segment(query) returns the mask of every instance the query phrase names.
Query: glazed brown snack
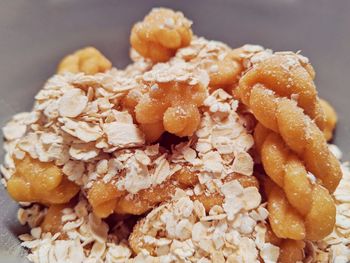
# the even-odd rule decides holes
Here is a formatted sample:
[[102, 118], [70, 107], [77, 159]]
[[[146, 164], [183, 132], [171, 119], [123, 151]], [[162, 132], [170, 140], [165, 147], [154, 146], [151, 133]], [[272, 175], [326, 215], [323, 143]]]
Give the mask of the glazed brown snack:
[[76, 73], [83, 72], [86, 74], [95, 74], [100, 72], [104, 72], [107, 70], [111, 69], [112, 65], [110, 61], [101, 54], [98, 50], [93, 47], [87, 47], [77, 51], [72, 54], [65, 57], [60, 63], [57, 70], [59, 74], [66, 72]]
[[[315, 118], [315, 122], [322, 128], [324, 125], [324, 120], [320, 104], [316, 95], [316, 91], [310, 73], [310, 67], [304, 68], [296, 56], [292, 54], [278, 54], [266, 59], [259, 63], [250, 70], [241, 78], [238, 90], [238, 93], [243, 102], [251, 108], [256, 118], [266, 127], [280, 134], [283, 139], [286, 143], [306, 164], [306, 168], [322, 181], [322, 183], [330, 192], [334, 192], [341, 178], [340, 164], [328, 148], [326, 141], [320, 129], [312, 122], [310, 118]], [[298, 107], [296, 102], [293, 102], [290, 98], [292, 94], [296, 94], [298, 103], [310, 116], [304, 114], [302, 109]], [[284, 67], [291, 67], [292, 71], [286, 71]], [[279, 86], [271, 83], [281, 83]], [[283, 97], [278, 96], [287, 96], [287, 98]], [[302, 85], [304, 81], [306, 84]]]
[[45, 204], [60, 204], [69, 202], [79, 191], [79, 187], [75, 184], [67, 179], [66, 177], [58, 167], [51, 163], [47, 163], [41, 162], [26, 155], [22, 160], [16, 160], [16, 173], [7, 181], [7, 188], [10, 195], [18, 202], [37, 202]]
[[32, 111], [18, 114], [3, 128], [5, 152], [4, 165], [0, 165], [9, 194], [24, 207], [19, 209], [18, 218], [21, 224], [30, 226], [30, 233], [20, 235], [21, 245], [30, 250], [29, 260], [36, 263], [77, 262], [125, 262], [129, 263], [146, 262], [264, 262], [268, 263], [311, 262], [349, 262], [350, 250], [347, 243], [350, 231], [349, 199], [350, 171], [334, 157], [340, 158], [341, 153], [335, 145], [327, 145], [326, 140], [330, 140], [337, 120], [336, 113], [329, 104], [319, 99], [313, 80], [316, 74], [306, 58], [291, 52], [273, 52], [260, 46], [249, 45], [233, 48], [225, 44], [193, 35], [190, 22], [182, 13], [164, 8], [156, 8], [132, 28], [130, 38], [132, 63], [124, 69], [113, 68], [110, 61], [93, 47], [83, 48], [63, 58], [55, 75], [48, 80], [36, 96]]
[[[237, 93], [245, 104], [251, 108], [258, 121], [273, 131], [265, 130], [260, 123], [256, 129], [255, 134], [258, 151], [260, 152], [265, 171], [275, 183], [284, 189], [286, 198], [281, 191], [273, 190], [268, 194], [269, 200], [270, 221], [273, 230], [278, 237], [300, 240], [305, 239], [318, 240], [328, 235], [332, 230], [335, 223], [335, 207], [331, 197], [327, 191], [319, 186], [312, 187], [307, 176], [307, 169], [312, 172], [329, 191], [333, 192], [337, 186], [341, 177], [341, 172], [339, 163], [327, 147], [326, 141], [321, 131], [296, 104], [298, 103], [315, 121], [320, 127], [324, 126], [321, 108], [312, 79], [314, 74], [309, 64], [304, 65], [296, 55], [290, 54], [276, 54], [256, 64], [242, 76]], [[309, 219], [308, 213], [316, 217], [315, 210], [322, 213], [327, 220], [318, 221], [321, 225], [314, 227], [317, 218]], [[306, 168], [296, 155], [287, 148], [289, 147], [305, 162]], [[290, 203], [298, 212], [293, 211], [286, 202]], [[293, 93], [296, 97], [297, 103], [291, 100]], [[306, 226], [302, 223], [305, 216]], [[312, 210], [313, 206], [318, 208]], [[320, 194], [320, 197], [313, 196]]]
[[153, 69], [142, 77], [145, 84], [144, 91], [135, 108], [136, 119], [145, 133], [148, 140], [151, 141], [158, 139], [165, 130], [180, 137], [193, 135], [197, 129], [200, 121], [200, 114], [198, 107], [203, 105], [204, 100], [207, 95], [207, 89], [208, 82], [206, 72], [199, 71], [191, 73], [193, 69], [182, 63], [175, 63], [169, 66], [160, 64], [152, 68]]
[[[162, 202], [170, 200], [177, 189], [184, 189], [193, 188], [198, 182], [198, 178], [196, 174], [184, 168], [177, 172], [167, 181], [160, 185], [139, 191], [139, 192], [131, 197], [124, 191], [119, 191], [111, 184], [106, 184], [100, 181], [95, 182], [88, 192], [88, 199], [93, 208], [96, 215], [104, 218], [113, 213], [139, 215], [143, 214]], [[215, 205], [222, 205], [224, 198], [220, 193], [214, 193], [212, 194], [205, 194], [195, 195], [190, 198], [193, 200], [199, 200], [208, 212]], [[256, 178], [233, 173], [229, 175], [225, 178], [224, 182], [234, 181], [237, 180], [244, 187], [254, 187], [259, 188], [259, 184]]]
[[[300, 240], [306, 239], [311, 240], [319, 240], [331, 233], [335, 223], [336, 208], [333, 200], [328, 191], [321, 186], [319, 182], [310, 182], [305, 168], [303, 164], [296, 155], [289, 150], [279, 135], [271, 131], [269, 131], [260, 124], [258, 124], [255, 133], [258, 148], [261, 154], [262, 163], [266, 172], [275, 184], [272, 183], [268, 192], [268, 206], [270, 214], [269, 218], [273, 230], [278, 237]], [[280, 190], [274, 189], [281, 187], [285, 193]]]
[[252, 108], [253, 112], [255, 112], [256, 118], [266, 126], [276, 132], [278, 132], [277, 116], [272, 112], [276, 110], [271, 103], [265, 106], [265, 109], [269, 109], [268, 114], [264, 115], [262, 111], [259, 111], [259, 106], [263, 104], [259, 99], [259, 92], [258, 88], [262, 88], [266, 89], [266, 93], [274, 94], [278, 97], [285, 97], [291, 99], [294, 97], [297, 102], [298, 106], [305, 110], [306, 114], [317, 123], [318, 126], [322, 129], [324, 125], [324, 114], [318, 98], [316, 88], [313, 81], [315, 74], [313, 69], [310, 63], [301, 57], [291, 52], [278, 52], [254, 64], [242, 77], [240, 81], [237, 93], [244, 104]]
[[62, 214], [63, 209], [69, 207], [65, 204], [61, 204], [59, 205], [50, 205], [45, 216], [43, 221], [40, 226], [44, 232], [57, 233], [61, 231], [63, 226], [61, 217], [62, 218], [63, 212]]
[[132, 29], [130, 38], [131, 46], [144, 57], [150, 59], [154, 62], [164, 62], [171, 58], [179, 48], [184, 47], [190, 44], [192, 36], [191, 26], [192, 22], [186, 19], [181, 12], [175, 12], [172, 10], [164, 8], [154, 8], [144, 19], [144, 21], [136, 23]]

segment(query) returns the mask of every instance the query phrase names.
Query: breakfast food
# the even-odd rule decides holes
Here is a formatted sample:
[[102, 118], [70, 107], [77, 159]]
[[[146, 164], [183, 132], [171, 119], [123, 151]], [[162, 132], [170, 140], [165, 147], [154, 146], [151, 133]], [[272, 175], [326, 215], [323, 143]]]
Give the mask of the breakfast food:
[[32, 111], [15, 115], [3, 129], [6, 154], [1, 170], [4, 184], [12, 197], [22, 205], [17, 214], [20, 223], [29, 225], [31, 233], [20, 235], [22, 246], [30, 250], [28, 257], [31, 262], [281, 262], [346, 262], [350, 260], [350, 249], [348, 245], [349, 227], [350, 173], [346, 164], [340, 164], [340, 151], [336, 146], [326, 144], [331, 138], [337, 119], [335, 111], [326, 101], [319, 99], [314, 82], [315, 72], [306, 57], [290, 52], [276, 52], [254, 45], [246, 45], [234, 49], [220, 42], [207, 40], [193, 35], [190, 22], [182, 13], [158, 7], [132, 28], [130, 37], [132, 63], [123, 70], [113, 68], [110, 61], [97, 49], [89, 47], [77, 51], [61, 60], [55, 75], [49, 79], [36, 96]]

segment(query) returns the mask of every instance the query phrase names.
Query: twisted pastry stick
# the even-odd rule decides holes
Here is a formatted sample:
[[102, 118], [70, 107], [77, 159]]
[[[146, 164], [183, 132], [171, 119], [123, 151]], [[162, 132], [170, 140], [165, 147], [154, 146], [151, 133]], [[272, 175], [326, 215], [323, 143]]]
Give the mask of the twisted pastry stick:
[[332, 232], [335, 221], [336, 210], [334, 201], [328, 191], [317, 182], [313, 184], [309, 181], [305, 167], [298, 157], [286, 146], [281, 136], [265, 128], [259, 123], [255, 130], [255, 135], [256, 145], [261, 155], [263, 165], [266, 172], [272, 180], [267, 182], [268, 208], [270, 215], [270, 223], [274, 232], [278, 237], [298, 240], [302, 240], [306, 238], [310, 240], [319, 240], [326, 236]]
[[[277, 96], [291, 98], [293, 95], [298, 97], [298, 106], [304, 109], [305, 113], [315, 120], [316, 124], [322, 129], [325, 121], [322, 108], [317, 96], [317, 92], [313, 80], [315, 76], [315, 72], [311, 65], [304, 60], [300, 60], [300, 56], [290, 52], [280, 52], [275, 54], [255, 65], [249, 70], [244, 75], [240, 80], [237, 92], [243, 103], [248, 106], [251, 104], [251, 96], [252, 90], [256, 83], [260, 83], [263, 87], [276, 93]], [[272, 129], [273, 131], [278, 132], [278, 126], [275, 117], [268, 121], [273, 116], [262, 116], [259, 113], [259, 117], [268, 122], [269, 124], [268, 128]]]
[[[236, 93], [243, 103], [250, 108], [260, 124], [256, 127], [255, 136], [256, 145], [260, 154], [265, 171], [272, 180], [268, 180], [266, 185], [271, 226], [277, 237], [299, 240], [306, 239], [317, 240], [323, 238], [331, 232], [335, 223], [335, 204], [329, 193], [335, 190], [342, 176], [339, 162], [329, 150], [322, 131], [325, 124], [324, 116], [313, 81], [314, 72], [311, 66], [300, 59], [298, 55], [291, 53], [277, 53], [256, 64], [242, 76]], [[319, 180], [312, 185], [307, 177], [307, 170], [313, 173]]]
[[[303, 65], [295, 54], [285, 53], [279, 53], [272, 56], [255, 65], [241, 78], [237, 92], [242, 102], [250, 108], [257, 119], [262, 125], [279, 134], [290, 149], [296, 153], [305, 164], [307, 170], [314, 174], [331, 193], [335, 190], [340, 180], [342, 175], [339, 162], [329, 150], [323, 134], [319, 127], [323, 127], [324, 121], [322, 110], [313, 81], [313, 73], [309, 64]], [[295, 101], [291, 100], [293, 96], [298, 98], [298, 106]]]

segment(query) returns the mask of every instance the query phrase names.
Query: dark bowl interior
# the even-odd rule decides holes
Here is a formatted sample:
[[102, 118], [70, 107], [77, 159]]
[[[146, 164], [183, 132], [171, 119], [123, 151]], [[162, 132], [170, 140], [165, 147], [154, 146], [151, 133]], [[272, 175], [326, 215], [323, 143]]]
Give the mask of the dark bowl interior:
[[[321, 97], [325, 98], [333, 104], [340, 116], [335, 141], [343, 151], [345, 160], [350, 158], [350, 120], [348, 110], [350, 91], [348, 82], [350, 57], [349, 47], [350, 39], [350, 0], [240, 0], [193, 0], [189, 1], [79, 0], [12, 0], [0, 2], [0, 52], [1, 56], [0, 65], [0, 121], [1, 127], [15, 113], [31, 109], [33, 97], [48, 77], [52, 75], [60, 58], [66, 54], [86, 45], [93, 45], [99, 49], [119, 67], [123, 67], [128, 63], [129, 33], [133, 23], [141, 19], [152, 7], [165, 6], [184, 11], [185, 15], [194, 21], [194, 30], [196, 34], [211, 39], [220, 40], [234, 47], [247, 43], [254, 43], [277, 50], [300, 51], [310, 59], [317, 72], [316, 82]], [[10, 200], [5, 190], [1, 186], [0, 193], [0, 262], [25, 262], [25, 251], [19, 245], [16, 235], [25, 231], [17, 222], [16, 217], [17, 204]]]

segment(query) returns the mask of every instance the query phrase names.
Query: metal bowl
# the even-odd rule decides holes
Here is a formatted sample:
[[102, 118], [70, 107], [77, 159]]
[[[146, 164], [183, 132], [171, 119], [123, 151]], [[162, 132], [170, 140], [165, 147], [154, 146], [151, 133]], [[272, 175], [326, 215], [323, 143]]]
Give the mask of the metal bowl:
[[[194, 32], [209, 39], [221, 40], [234, 47], [247, 43], [259, 44], [277, 50], [300, 51], [310, 59], [317, 72], [316, 82], [321, 97], [326, 98], [334, 105], [339, 115], [339, 120], [335, 142], [343, 150], [345, 160], [350, 158], [350, 142], [349, 138], [350, 128], [349, 108], [350, 90], [347, 81], [350, 76], [350, 45], [350, 1], [346, 0], [254, 0], [193, 0], [189, 1], [79, 0], [14, 0], [0, 2], [0, 58], [0, 121], [1, 127], [14, 113], [30, 110], [33, 103], [33, 97], [42, 86], [46, 79], [54, 73], [57, 63], [64, 55], [86, 45], [93, 45], [99, 49], [119, 67], [123, 67], [128, 63], [129, 33], [133, 23], [141, 19], [152, 7], [165, 6], [183, 11], [187, 17], [194, 21]], [[28, 262], [25, 258], [26, 251], [20, 247], [16, 236], [26, 230], [18, 224], [16, 217], [17, 205], [8, 196], [2, 186], [0, 192], [0, 262]]]

